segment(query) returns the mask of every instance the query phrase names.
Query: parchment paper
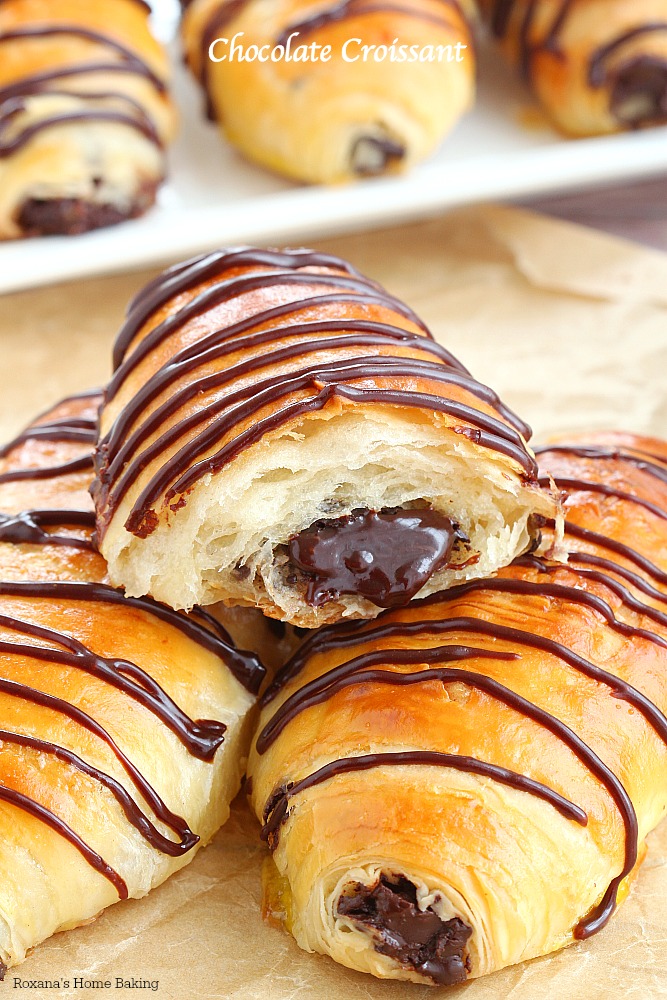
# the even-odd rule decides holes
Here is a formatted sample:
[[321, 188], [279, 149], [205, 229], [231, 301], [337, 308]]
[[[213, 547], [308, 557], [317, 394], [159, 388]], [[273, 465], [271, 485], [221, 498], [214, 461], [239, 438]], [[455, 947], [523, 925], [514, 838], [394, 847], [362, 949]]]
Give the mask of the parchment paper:
[[[492, 384], [508, 402], [534, 423], [536, 438], [557, 430], [608, 426], [667, 435], [667, 256], [566, 224], [510, 209], [486, 208], [465, 211], [418, 226], [330, 241], [324, 247], [347, 257], [412, 305], [478, 378]], [[260, 907], [262, 846], [258, 843], [257, 826], [241, 801], [227, 826], [190, 866], [144, 899], [111, 907], [93, 925], [53, 937], [6, 977], [2, 992], [35, 1000], [53, 997], [81, 998], [157, 996], [163, 1000], [230, 998], [234, 1000], [414, 1000], [435, 996], [481, 1000], [562, 1000], [667, 997], [667, 824], [651, 837], [648, 858], [629, 898], [605, 931], [552, 957], [537, 960], [448, 991], [380, 981], [342, 969], [326, 958], [302, 953], [287, 934], [262, 922]], [[150, 275], [134, 274], [9, 296], [0, 301], [0, 439], [5, 439], [36, 413], [62, 395], [106, 380], [111, 343], [126, 302]], [[14, 981], [60, 981], [60, 988], [14, 986]], [[75, 978], [110, 983], [109, 987], [74, 988]], [[157, 987], [117, 987], [117, 979], [157, 983]]]

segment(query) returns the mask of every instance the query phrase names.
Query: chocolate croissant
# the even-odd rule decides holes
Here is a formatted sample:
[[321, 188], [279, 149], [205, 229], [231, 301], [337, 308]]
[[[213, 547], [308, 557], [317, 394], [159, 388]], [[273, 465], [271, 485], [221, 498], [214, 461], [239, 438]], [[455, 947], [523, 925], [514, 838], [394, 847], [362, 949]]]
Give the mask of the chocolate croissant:
[[510, 61], [518, 67], [553, 120], [564, 132], [575, 135], [593, 135], [667, 122], [667, 5], [664, 0], [481, 0], [493, 29]]
[[165, 51], [149, 32], [149, 6], [141, 0], [5, 0], [0, 5], [0, 239], [49, 234], [76, 234], [138, 216], [152, 205], [165, 172], [165, 144], [171, 139], [176, 119], [167, 90], [168, 71]]
[[142, 896], [188, 862], [225, 821], [240, 782], [249, 734], [249, 712], [264, 671], [255, 657], [236, 649], [223, 628], [204, 611], [187, 618], [148, 599], [127, 599], [107, 583], [104, 562], [91, 543], [95, 519], [86, 492], [92, 469], [92, 449], [99, 395], [67, 399], [1, 451], [0, 460], [0, 649], [0, 971], [23, 960], [28, 950], [55, 932], [84, 924], [118, 899]]
[[412, 0], [402, 3], [361, 0], [271, 0], [193, 0], [185, 4], [182, 34], [187, 61], [206, 93], [209, 118], [218, 122], [225, 135], [244, 155], [271, 169], [303, 181], [328, 183], [403, 170], [430, 155], [474, 102], [476, 57], [470, 28], [475, 9], [472, 0]]
[[133, 595], [150, 594], [178, 609], [216, 602], [253, 606], [295, 625], [312, 627], [346, 617], [366, 617], [463, 580], [489, 574], [535, 543], [540, 517], [556, 516], [556, 500], [536, 483], [536, 463], [525, 442], [530, 429], [438, 343], [411, 310], [339, 258], [304, 250], [264, 251], [249, 248], [217, 252], [179, 265], [153, 281], [133, 302], [115, 347], [115, 370], [101, 415], [95, 491], [98, 537], [113, 580]]
[[540, 461], [566, 495], [568, 565], [527, 554], [492, 579], [471, 581], [368, 622], [331, 626], [308, 638], [267, 692], [249, 767], [253, 805], [272, 853], [267, 902], [304, 949], [329, 955], [343, 965], [384, 978], [435, 984], [458, 983], [561, 948], [601, 930], [626, 892], [645, 852], [645, 839], [667, 807], [667, 444], [652, 439], [600, 434], [544, 450]]

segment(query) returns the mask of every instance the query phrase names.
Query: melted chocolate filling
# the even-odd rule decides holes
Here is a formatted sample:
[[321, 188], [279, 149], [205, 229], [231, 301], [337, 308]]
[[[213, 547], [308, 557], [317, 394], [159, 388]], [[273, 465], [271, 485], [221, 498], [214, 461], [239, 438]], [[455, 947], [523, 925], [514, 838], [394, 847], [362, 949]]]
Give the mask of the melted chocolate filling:
[[17, 221], [22, 230], [24, 236], [51, 235], [77, 235], [101, 228], [105, 228], [139, 216], [154, 204], [158, 181], [147, 181], [141, 187], [133, 201], [122, 207], [106, 203], [99, 203], [77, 198], [27, 198], [20, 208]]
[[437, 570], [446, 565], [456, 540], [464, 537], [451, 520], [432, 508], [421, 510], [390, 509], [377, 512], [362, 508], [338, 519], [318, 521], [290, 539], [288, 548], [290, 564], [307, 576], [305, 601], [311, 606], [318, 607], [343, 594], [356, 594], [383, 608], [403, 606], [413, 598]]
[[[559, 580], [564, 567], [524, 554], [514, 564], [536, 572], [520, 579], [506, 578], [472, 581], [416, 602], [412, 607], [434, 608], [429, 617], [400, 621], [382, 615], [374, 622], [345, 622], [311, 633], [265, 691], [261, 702], [266, 705], [303, 670], [312, 655], [351, 648], [337, 665], [289, 694], [256, 738], [256, 751], [262, 755], [299, 713], [323, 702], [353, 684], [384, 684], [396, 688], [440, 681], [444, 684], [459, 682], [484, 692], [553, 733], [607, 789], [618, 810], [625, 828], [625, 855], [622, 869], [610, 882], [602, 898], [572, 929], [575, 939], [585, 940], [605, 927], [617, 905], [618, 889], [638, 862], [638, 822], [631, 800], [621, 781], [577, 734], [556, 717], [486, 674], [459, 667], [456, 662], [482, 658], [517, 659], [523, 647], [539, 649], [608, 688], [610, 696], [623, 700], [644, 717], [659, 738], [667, 744], [667, 718], [657, 705], [630, 684], [549, 637], [490, 621], [479, 607], [473, 617], [447, 617], [446, 604], [469, 592], [498, 590], [594, 608], [613, 631], [664, 646], [665, 637], [617, 619], [612, 607], [595, 593], [586, 591], [588, 578], [602, 584], [633, 612], [664, 625], [667, 615], [642, 601], [634, 592], [667, 605], [667, 572], [621, 540], [567, 521], [564, 535], [574, 540], [566, 570], [582, 577], [581, 588], [551, 582], [552, 573]], [[307, 790], [346, 774], [389, 766], [441, 767], [479, 775], [541, 798], [568, 819], [586, 827], [589, 818], [583, 808], [552, 789], [528, 776], [477, 758], [428, 750], [406, 750], [343, 757], [330, 761], [297, 781], [288, 781], [274, 791], [266, 803], [261, 837], [275, 850], [282, 824], [289, 819], [295, 800]], [[604, 447], [561, 445], [536, 449], [540, 455], [551, 452], [635, 466], [644, 474], [662, 480], [667, 461], [662, 455], [633, 446], [631, 453]], [[667, 510], [639, 495], [615, 489], [593, 479], [558, 478], [557, 482], [566, 494], [589, 491], [643, 506], [659, 517], [667, 519]], [[422, 637], [466, 632], [494, 639], [491, 650], [465, 645], [423, 646]], [[507, 641], [517, 652], [500, 652], [495, 646], [495, 640]], [[398, 649], [387, 649], [383, 640], [399, 637]], [[414, 672], [387, 667], [417, 666]], [[536, 522], [553, 530], [553, 520]], [[358, 886], [350, 889], [372, 894], [373, 890]], [[362, 920], [361, 908], [348, 915]], [[595, 551], [580, 551], [580, 543]], [[382, 639], [382, 649], [374, 647]]]
[[466, 982], [470, 961], [464, 956], [465, 946], [472, 933], [472, 929], [457, 917], [444, 922], [431, 908], [422, 911], [418, 908], [415, 886], [402, 875], [394, 883], [383, 875], [374, 888], [359, 883], [355, 885], [353, 894], [339, 897], [338, 913], [376, 931], [379, 938], [375, 945], [377, 951], [394, 959], [440, 985], [451, 985]]
[[615, 75], [615, 80], [611, 96], [611, 112], [621, 124], [635, 127], [667, 120], [667, 61], [653, 57], [642, 56], [625, 65]]
[[372, 176], [381, 174], [402, 161], [406, 153], [405, 146], [387, 137], [369, 136], [362, 136], [356, 140], [351, 152], [351, 163], [353, 171], [360, 176]]

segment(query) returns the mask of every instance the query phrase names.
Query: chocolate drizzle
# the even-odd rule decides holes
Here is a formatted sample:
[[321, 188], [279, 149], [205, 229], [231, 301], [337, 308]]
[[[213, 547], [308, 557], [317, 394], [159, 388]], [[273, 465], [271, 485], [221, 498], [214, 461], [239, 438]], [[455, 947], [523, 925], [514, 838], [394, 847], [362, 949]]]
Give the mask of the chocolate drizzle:
[[64, 418], [49, 422], [35, 425], [27, 429], [0, 449], [0, 458], [5, 458], [14, 450], [30, 440], [61, 442], [88, 443], [92, 445], [95, 441], [95, 423], [93, 419], [77, 418]]
[[173, 841], [161, 834], [151, 821], [144, 815], [122, 785], [117, 781], [99, 769], [88, 763], [71, 751], [43, 740], [16, 733], [0, 730], [0, 743], [12, 743], [33, 749], [40, 753], [50, 755], [98, 781], [109, 789], [121, 806], [128, 820], [148, 839], [152, 846], [166, 854], [176, 857], [185, 853], [197, 843], [199, 838], [189, 830], [186, 824], [167, 809], [144, 779], [135, 770], [131, 777], [142, 796], [147, 793], [146, 801], [150, 802], [160, 820], [171, 828], [180, 837], [179, 841]]
[[91, 454], [54, 466], [18, 469], [0, 474], [0, 484], [14, 481], [50, 479], [69, 474], [79, 473], [93, 468], [93, 458]]
[[[667, 120], [667, 59], [641, 53], [619, 64], [613, 59], [621, 55], [625, 46], [632, 42], [656, 33], [667, 32], [667, 21], [654, 21], [634, 26], [593, 51], [589, 57], [587, 77], [589, 86], [594, 89], [608, 87], [610, 92], [610, 112], [622, 126], [632, 126]], [[535, 57], [546, 51], [562, 61], [567, 59], [560, 40], [568, 19], [574, 12], [573, 0], [559, 0], [553, 20], [543, 36], [538, 38], [535, 28], [537, 16], [541, 11], [540, 0], [528, 0], [522, 17], [514, 19], [515, 0], [495, 0], [491, 15], [491, 27], [496, 37], [503, 38], [515, 30], [519, 44], [519, 62], [522, 74], [528, 82], [533, 83], [533, 66]], [[638, 98], [642, 98], [629, 114], [625, 109], [626, 102], [633, 102]]]
[[[556, 486], [571, 493], [579, 491], [597, 493], [610, 498], [614, 498], [641, 506], [659, 518], [667, 519], [667, 510], [646, 499], [608, 485], [604, 483], [558, 476], [553, 478]], [[548, 476], [539, 479], [541, 485], [548, 486], [551, 480]]]
[[0, 109], [0, 159], [13, 155], [39, 133], [55, 126], [84, 121], [105, 121], [128, 125], [137, 130], [156, 145], [161, 148], [161, 141], [153, 124], [143, 113], [139, 116], [133, 116], [117, 111], [99, 109], [86, 109], [56, 114], [47, 116], [26, 126], [10, 139], [5, 139], [4, 136], [18, 114], [26, 108], [23, 101], [11, 100], [5, 102]]
[[[55, 600], [80, 600], [120, 605], [134, 608], [161, 620], [180, 631], [190, 639], [225, 661], [226, 665], [243, 686], [252, 693], [257, 693], [265, 672], [255, 655], [235, 649], [227, 632], [215, 619], [199, 607], [195, 607], [190, 615], [185, 615], [148, 597], [135, 598], [126, 596], [119, 590], [105, 584], [86, 582], [0, 582], [0, 595], [43, 597]], [[203, 760], [214, 754], [216, 747], [208, 744], [204, 735]], [[149, 690], [152, 682], [142, 675], [141, 684]], [[125, 661], [118, 661], [122, 666], [122, 673], [131, 673]], [[195, 742], [189, 748], [193, 754], [198, 755]], [[206, 627], [198, 623], [197, 618], [206, 622]]]
[[110, 881], [116, 890], [120, 899], [128, 899], [128, 889], [125, 880], [65, 822], [41, 804], [17, 791], [0, 784], [0, 800], [6, 801], [45, 823], [73, 845], [93, 868]]
[[[91, 450], [80, 456], [54, 466], [38, 465], [34, 467], [17, 467], [0, 473], [0, 484], [15, 481], [37, 479], [48, 479], [85, 471], [93, 467], [92, 447], [96, 439], [96, 420], [92, 415], [88, 417], [66, 417], [40, 423], [36, 422], [7, 444], [0, 449], [0, 459], [5, 459], [14, 451], [30, 441], [45, 441], [57, 443], [64, 442], [76, 444], [83, 443], [91, 445]], [[80, 397], [71, 397], [84, 400], [89, 397], [85, 393]]]
[[[530, 81], [532, 77], [532, 67], [535, 56], [541, 52], [549, 52], [561, 60], [565, 57], [559, 45], [559, 39], [573, 5], [573, 0], [559, 0], [560, 5], [556, 7], [552, 21], [541, 39], [535, 39], [533, 30], [540, 0], [527, 0], [522, 18], [517, 24], [520, 54], [519, 59], [521, 71], [524, 78]], [[497, 37], [501, 38], [508, 34], [514, 11], [515, 0], [496, 0], [492, 11], [491, 22], [492, 30]]]
[[[146, 382], [124, 409], [99, 446], [108, 464], [104, 471], [104, 480], [95, 485], [97, 504], [107, 503], [112, 495], [114, 506], [118, 505], [140, 472], [154, 459], [184, 436], [235, 404], [247, 400], [244, 411], [235, 414], [235, 421], [246, 419], [247, 414], [264, 405], [265, 398], [273, 389], [275, 379], [257, 380], [245, 388], [193, 412], [161, 435], [131, 464], [131, 458], [181, 407], [205, 393], [229, 385], [237, 378], [260, 372], [262, 368], [326, 350], [386, 345], [389, 338], [397, 340], [397, 347], [406, 347], [447, 360], [430, 340], [381, 324], [351, 320], [306, 323], [274, 328], [250, 336], [230, 338], [221, 331], [209, 347], [209, 336], [197, 354], [190, 349], [186, 358], [181, 353]], [[508, 422], [519, 423], [520, 431], [526, 429], [491, 391], [463, 373], [444, 368], [442, 364], [398, 356], [369, 357], [356, 359], [354, 367], [346, 362], [328, 366], [330, 371], [349, 371], [357, 377], [368, 377], [376, 372], [419, 376], [466, 389], [500, 412]], [[295, 344], [264, 353], [222, 371], [196, 376], [197, 369], [228, 354], [257, 347], [281, 337], [299, 337], [318, 332], [332, 334], [327, 337], [299, 340]], [[316, 362], [310, 367], [293, 372], [285, 387], [288, 392], [294, 392], [294, 378], [301, 378], [304, 389], [325, 378], [323, 367]], [[170, 394], [132, 433], [128, 433], [151, 403], [177, 379], [192, 372], [193, 378]], [[204, 440], [223, 436], [224, 415], [213, 431], [199, 439], [200, 453]], [[487, 429], [507, 434], [502, 425], [488, 417]], [[349, 331], [345, 336], [335, 337], [334, 332]], [[191, 448], [190, 461], [198, 452]], [[520, 442], [517, 431], [513, 442]]]
[[[320, 642], [310, 646], [310, 654], [353, 646], [361, 642], [410, 637], [418, 641], [422, 634], [435, 635], [472, 632], [516, 645], [538, 649], [561, 660], [580, 673], [608, 687], [614, 697], [625, 701], [641, 713], [662, 740], [667, 742], [667, 718], [649, 699], [631, 685], [553, 640], [540, 635], [486, 621], [480, 618], [460, 617], [445, 619], [424, 619], [407, 622], [395, 621], [386, 622], [381, 615], [377, 625], [365, 631], [362, 636], [340, 634], [331, 637], [322, 629]], [[326, 682], [321, 678], [306, 685], [285, 701], [257, 737], [257, 750], [261, 754], [288, 723], [316, 698], [337, 678], [379, 663], [425, 663], [445, 657], [445, 650], [454, 650], [456, 659], [485, 656], [478, 648], [469, 652], [469, 647], [447, 646], [433, 649], [387, 650], [362, 655], [325, 675]], [[298, 650], [281, 675], [281, 684], [297, 675], [304, 661]], [[420, 606], [445, 603], [455, 598], [446, 591], [414, 602]], [[537, 586], [529, 592], [537, 594], [552, 590], [550, 585]], [[489, 658], [507, 658], [490, 654]]]
[[121, 806], [127, 818], [137, 828], [153, 847], [170, 856], [178, 857], [192, 849], [200, 838], [190, 830], [185, 821], [170, 811], [151, 786], [121, 750], [106, 730], [88, 715], [62, 699], [35, 690], [26, 685], [0, 678], [0, 689], [6, 694], [13, 695], [66, 715], [98, 737], [108, 745], [139, 793], [149, 805], [158, 819], [168, 827], [180, 838], [176, 842], [164, 836], [142, 812], [120, 783], [99, 769], [90, 765], [71, 751], [46, 741], [0, 730], [0, 741], [25, 746], [50, 755], [95, 779], [109, 789]]
[[94, 513], [75, 510], [49, 510], [29, 510], [13, 515], [0, 514], [0, 542], [16, 544], [41, 544], [58, 545], [95, 551], [91, 538], [66, 534], [59, 534], [45, 530], [49, 527], [59, 527], [64, 528], [77, 527], [89, 529], [91, 536], [95, 525]]
[[[127, 319], [116, 340], [113, 353], [114, 371], [120, 367], [128, 347], [145, 322], [173, 298], [229, 271], [239, 268], [256, 268], [255, 273], [224, 279], [205, 289], [168, 319], [150, 331], [148, 346], [145, 337], [138, 349], [140, 353], [138, 360], [190, 320], [211, 308], [258, 288], [294, 283], [316, 286], [331, 286], [362, 294], [374, 294], [379, 303], [397, 311], [429, 336], [427, 329], [413, 312], [347, 263], [335, 256], [304, 250], [277, 251], [240, 247], [195, 258], [166, 271], [148, 284], [130, 304]], [[134, 352], [129, 366], [124, 368], [122, 375], [123, 380], [136, 363]], [[108, 390], [111, 399], [120, 385], [117, 378]], [[340, 273], [330, 273], [314, 270], [294, 273], [306, 268], [327, 269]], [[253, 326], [264, 319], [264, 312], [252, 317]], [[311, 305], [318, 296], [309, 295], [304, 304]], [[284, 304], [289, 309], [295, 309], [296, 302]]]
[[[308, 789], [343, 774], [385, 766], [431, 766], [446, 767], [491, 778], [501, 783], [533, 794], [552, 805], [561, 814], [583, 826], [587, 825], [588, 819], [586, 813], [579, 807], [549, 787], [526, 776], [475, 758], [431, 751], [403, 751], [368, 754], [339, 759], [328, 763], [298, 782], [292, 783], [277, 792], [269, 801], [261, 834], [262, 839], [275, 847], [275, 838], [282, 823], [288, 818], [289, 801]], [[399, 673], [392, 677], [401, 677]]]
[[[167, 502], [186, 493], [206, 474], [218, 472], [244, 450], [291, 419], [320, 410], [336, 397], [363, 404], [380, 403], [446, 413], [475, 424], [479, 428], [474, 439], [478, 444], [506, 454], [520, 465], [528, 478], [534, 474], [536, 466], [517, 433], [499, 421], [470, 407], [433, 394], [396, 390], [376, 390], [341, 384], [342, 379], [361, 379], [382, 376], [387, 369], [387, 377], [419, 375], [437, 381], [449, 381], [446, 372], [427, 370], [417, 364], [385, 356], [368, 363], [342, 362], [300, 370], [278, 380], [274, 377], [248, 386], [211, 405], [205, 415], [209, 417], [222, 408], [223, 414], [212, 421], [200, 435], [165, 461], [135, 502], [124, 526], [140, 538], [150, 534], [156, 525], [153, 508], [164, 492]], [[182, 431], [177, 424], [142, 453], [138, 461], [131, 462], [114, 490], [108, 494], [108, 502], [113, 510], [147, 464], [163, 452]], [[315, 396], [290, 402], [263, 418], [257, 416], [266, 405], [289, 399], [290, 395], [318, 388]], [[206, 450], [225, 438], [237, 424], [253, 421], [247, 428], [209, 457], [204, 457]], [[189, 431], [191, 424], [201, 422], [201, 410], [183, 421]], [[102, 472], [101, 481], [108, 484], [108, 476]], [[102, 501], [105, 495], [98, 489], [96, 495]]]
[[[585, 581], [590, 580], [602, 584], [619, 598], [622, 604], [635, 613], [651, 618], [658, 624], [667, 628], [667, 615], [639, 600], [624, 586], [611, 576], [601, 571], [577, 567], [577, 563], [594, 565], [623, 576], [636, 588], [642, 590], [650, 596], [667, 603], [667, 595], [662, 595], [637, 575], [623, 570], [611, 561], [585, 553], [570, 550], [567, 554], [568, 558], [567, 568], [569, 572], [574, 572]], [[635, 628], [619, 621], [605, 602], [576, 588], [559, 587], [569, 601], [588, 605], [599, 611], [607, 620], [611, 627], [628, 637], [640, 636], [660, 645], [667, 645], [667, 640], [649, 631]], [[514, 566], [531, 567], [539, 572], [552, 574], [562, 572], [562, 567], [558, 564], [552, 564], [534, 556], [521, 556], [514, 561]], [[499, 590], [503, 590], [502, 581], [496, 581]]]
[[[433, 634], [448, 632], [473, 632], [514, 643], [540, 649], [562, 660], [586, 675], [609, 686], [615, 695], [631, 702], [647, 719], [660, 736], [667, 740], [667, 719], [646, 699], [632, 687], [558, 643], [532, 633], [470, 617], [420, 620], [408, 622], [386, 622], [382, 615], [371, 627], [364, 621], [336, 625], [312, 634], [284, 666], [263, 695], [262, 704], [267, 705], [285, 684], [299, 674], [311, 656], [322, 652], [391, 637], [402, 636], [418, 637], [423, 631]], [[640, 637], [664, 647], [667, 643], [663, 637], [647, 630], [628, 625], [618, 620], [609, 605], [600, 598], [575, 588], [522, 579], [501, 578], [471, 581], [413, 602], [411, 607], [427, 607], [453, 601], [469, 593], [479, 591], [497, 591], [525, 596], [546, 597], [584, 605], [596, 611], [612, 629], [629, 638]], [[520, 557], [516, 565], [533, 565], [542, 572], [543, 562], [532, 557]], [[641, 606], [641, 613], [647, 614], [650, 609]], [[556, 563], [554, 571], [563, 567]]]
[[77, 38], [99, 44], [116, 52], [125, 63], [141, 62], [148, 72], [149, 66], [137, 56], [137, 54], [108, 34], [89, 29], [76, 24], [58, 23], [45, 25], [27, 25], [8, 31], [0, 32], [0, 45], [13, 41], [22, 40], [44, 39], [63, 35]]
[[[123, 694], [148, 711], [178, 738], [189, 754], [204, 762], [211, 762], [225, 739], [226, 726], [222, 721], [189, 718], [151, 675], [130, 660], [99, 655], [71, 634], [16, 615], [16, 604], [32, 606], [38, 615], [45, 602], [65, 613], [70, 605], [79, 603], [121, 606], [161, 621], [221, 659], [235, 676], [251, 693], [257, 691], [265, 672], [254, 655], [237, 650], [223, 627], [199, 607], [188, 617], [147, 598], [126, 598], [119, 590], [95, 581], [0, 581], [0, 600], [9, 613], [0, 614], [0, 654], [8, 665], [16, 658], [61, 666], [64, 681], [71, 670], [82, 671]], [[174, 834], [175, 839], [164, 834], [118, 780], [65, 747], [21, 733], [0, 730], [0, 743], [12, 743], [50, 756], [104, 786], [112, 794], [128, 820], [155, 850], [176, 858], [190, 851], [200, 840], [183, 818], [174, 814], [109, 733], [93, 717], [67, 700], [5, 676], [0, 678], [0, 692], [67, 717], [107, 746], [156, 820]], [[0, 515], [0, 543], [78, 548], [95, 551], [91, 539], [95, 519], [92, 511], [48, 509]], [[95, 412], [99, 394], [91, 393], [69, 399], [81, 415], [49, 419], [48, 414], [2, 449], [2, 456], [17, 466], [28, 446], [30, 457], [47, 461], [48, 450], [38, 450], [52, 442], [91, 446], [95, 431]], [[127, 883], [76, 832], [45, 806], [14, 788], [0, 784], [0, 798], [40, 819], [75, 846], [90, 865], [113, 884], [121, 898], [128, 897]], [[57, 466], [27, 470], [32, 474], [66, 475], [74, 463], [70, 462]], [[27, 477], [19, 466], [0, 476], [0, 481]]]
[[[75, 24], [53, 22], [46, 24], [28, 24], [0, 33], [0, 51], [4, 45], [44, 41], [63, 36], [77, 38], [108, 51], [116, 57], [115, 62], [104, 59], [87, 62], [76, 62], [26, 75], [0, 89], [0, 159], [11, 157], [45, 129], [82, 122], [108, 122], [125, 125], [137, 131], [157, 147], [163, 148], [156, 126], [140, 103], [129, 96], [114, 92], [82, 92], [60, 88], [53, 84], [83, 75], [130, 74], [148, 80], [160, 95], [166, 92], [166, 82], [135, 52], [108, 34]], [[53, 113], [47, 113], [21, 127], [20, 120], [23, 113], [37, 106], [28, 99], [39, 95], [69, 98], [69, 105]], [[111, 99], [115, 107], [103, 106]]]
[[54, 421], [35, 425], [28, 428], [0, 450], [0, 457], [5, 458], [15, 449], [32, 440], [57, 442], [94, 443], [95, 437], [95, 419], [73, 419], [63, 418]]
[[31, 74], [14, 83], [0, 88], [0, 106], [8, 99], [48, 91], [48, 84], [54, 81], [84, 74], [113, 73], [121, 73], [139, 76], [149, 81], [161, 95], [167, 91], [165, 81], [153, 71], [151, 67], [133, 51], [111, 36], [73, 24], [52, 24], [37, 26], [30, 25], [0, 34], [0, 44], [13, 41], [47, 38], [65, 34], [101, 45], [117, 55], [117, 60], [111, 62], [100, 60], [65, 65], [55, 69]]
[[151, 71], [144, 68], [141, 63], [117, 62], [106, 62], [99, 60], [60, 68], [33, 74], [16, 83], [0, 88], [0, 106], [10, 99], [50, 92], [49, 84], [55, 81], [92, 74], [124, 74], [137, 75], [148, 79], [159, 93], [166, 93], [166, 84]]
[[[168, 388], [173, 379], [195, 371], [200, 366], [243, 350], [251, 350], [281, 338], [309, 337], [316, 333], [343, 333], [339, 338], [331, 336], [297, 341], [294, 345], [263, 353], [261, 359], [236, 365], [225, 371], [202, 376], [172, 392], [168, 401], [153, 412], [125, 447], [129, 450], [138, 446], [159, 429], [163, 419], [171, 415], [177, 408], [203, 392], [226, 385], [237, 376], [247, 374], [261, 367], [333, 347], [386, 346], [388, 339], [396, 341], [396, 348], [409, 348], [440, 359], [445, 365], [449, 365], [448, 352], [427, 338], [380, 323], [353, 319], [300, 323], [276, 327], [240, 337], [238, 327], [250, 328], [250, 321], [206, 337], [198, 344], [179, 352], [168, 364], [151, 377], [122, 411], [106, 441], [110, 451], [117, 450], [119, 443], [141, 416], [143, 410]], [[497, 407], [510, 422], [513, 416], [500, 402], [494, 393], [455, 369], [445, 372], [439, 367], [426, 369], [452, 384], [468, 388], [486, 402]], [[317, 299], [319, 304], [340, 303], [341, 299], [327, 296]], [[111, 475], [116, 474], [126, 456], [121, 450], [116, 456], [117, 467]], [[350, 295], [345, 301], [354, 301]]]
[[[645, 719], [659, 739], [667, 745], [667, 719], [659, 707], [634, 686], [558, 642], [539, 633], [497, 624], [488, 600], [481, 607], [471, 600], [469, 616], [447, 617], [447, 606], [468, 595], [515, 594], [517, 612], [533, 614], [526, 602], [530, 597], [548, 601], [555, 608], [584, 607], [608, 627], [629, 640], [651, 643], [659, 651], [667, 648], [667, 614], [642, 598], [667, 604], [667, 574], [625, 543], [568, 520], [565, 535], [573, 543], [566, 567], [534, 555], [522, 556], [497, 579], [471, 581], [410, 604], [417, 617], [404, 619], [395, 613], [381, 615], [373, 622], [339, 623], [309, 636], [267, 689], [261, 702], [267, 707], [315, 656], [341, 650], [343, 661], [291, 691], [265, 723], [256, 740], [257, 754], [263, 754], [300, 713], [360, 685], [394, 687], [394, 701], [404, 686], [459, 683], [481, 691], [553, 733], [606, 788], [624, 821], [625, 853], [622, 869], [611, 881], [598, 904], [578, 922], [573, 931], [575, 938], [586, 938], [604, 926], [615, 909], [618, 889], [635, 865], [638, 855], [638, 826], [634, 807], [621, 781], [580, 736], [554, 716], [485, 673], [455, 665], [455, 661], [508, 660], [507, 678], [512, 678], [511, 661], [518, 658], [523, 647], [539, 650], [607, 689], [612, 697], [625, 701]], [[665, 515], [653, 492], [632, 470], [664, 484], [667, 459], [643, 446], [627, 448], [562, 445], [537, 449], [540, 454], [555, 453], [549, 466], [575, 505], [578, 492], [597, 492], [645, 507], [663, 519]], [[417, 750], [393, 753], [373, 753], [333, 760], [296, 782], [288, 782], [271, 794], [265, 808], [263, 836], [275, 848], [281, 824], [288, 818], [291, 802], [307, 789], [348, 772], [389, 765], [412, 764], [450, 766], [487, 776], [545, 799], [569, 819], [586, 825], [585, 810], [533, 779], [474, 758]], [[657, 630], [623, 621], [591, 584], [603, 586], [618, 602], [620, 608], [655, 623]], [[614, 475], [627, 469], [632, 491], [618, 491], [597, 481], [610, 464]], [[487, 636], [487, 647], [459, 646], [460, 635]], [[432, 638], [452, 633], [454, 645], [429, 645]], [[398, 639], [397, 648], [377, 648], [377, 643]], [[565, 455], [567, 464], [561, 479], [558, 458]], [[587, 476], [586, 480], [571, 474], [573, 464]], [[576, 587], [568, 585], [573, 575], [580, 581]], [[505, 643], [505, 652], [495, 649], [496, 642]], [[565, 574], [568, 586], [557, 581]]]
[[[219, 471], [248, 447], [291, 420], [323, 408], [336, 397], [368, 405], [381, 404], [442, 412], [473, 426], [455, 428], [481, 445], [509, 456], [532, 481], [537, 468], [524, 443], [531, 429], [503, 405], [494, 392], [474, 380], [453, 356], [435, 343], [423, 323], [405, 306], [336, 257], [303, 250], [278, 252], [242, 248], [219, 252], [179, 265], [151, 283], [132, 304], [114, 351], [115, 375], [106, 394], [109, 402], [140, 363], [187, 324], [214, 308], [248, 293], [278, 288], [306, 287], [309, 295], [275, 306], [277, 295], [269, 296], [270, 305], [175, 352], [126, 405], [98, 447], [95, 492], [99, 531], [103, 534], [115, 510], [147, 466], [170, 450], [174, 452], [143, 487], [126, 522], [126, 529], [142, 538], [153, 532], [158, 522], [154, 507], [163, 496], [168, 503], [188, 492], [202, 476]], [[188, 291], [192, 296], [134, 343], [154, 312], [162, 311], [171, 299]], [[448, 397], [447, 386], [464, 391], [497, 415]], [[238, 352], [242, 360], [221, 371], [211, 371], [209, 365]], [[427, 383], [423, 392], [395, 388], [395, 378], [409, 384], [417, 379]], [[391, 314], [378, 321], [368, 319], [368, 307], [380, 307]], [[292, 367], [262, 379], [262, 370], [292, 361]], [[186, 416], [173, 420], [183, 406], [196, 399], [199, 405]], [[318, 358], [319, 352], [341, 351], [341, 358]], [[351, 317], [341, 320], [339, 310], [344, 305]], [[315, 355], [310, 363], [294, 368], [299, 361]], [[229, 388], [206, 402], [206, 394]], [[399, 347], [413, 354], [394, 353]], [[297, 321], [279, 323], [293, 315]], [[302, 314], [315, 309], [312, 319]], [[232, 383], [245, 379], [239, 389]], [[405, 320], [417, 330], [406, 329]], [[158, 405], [144, 417], [155, 401]]]
[[534, 447], [534, 455], [539, 456], [546, 453], [589, 459], [596, 461], [612, 461], [630, 464], [641, 471], [653, 476], [667, 483], [667, 463], [658, 456], [644, 453], [637, 449], [638, 454], [623, 451], [619, 448], [569, 445]]

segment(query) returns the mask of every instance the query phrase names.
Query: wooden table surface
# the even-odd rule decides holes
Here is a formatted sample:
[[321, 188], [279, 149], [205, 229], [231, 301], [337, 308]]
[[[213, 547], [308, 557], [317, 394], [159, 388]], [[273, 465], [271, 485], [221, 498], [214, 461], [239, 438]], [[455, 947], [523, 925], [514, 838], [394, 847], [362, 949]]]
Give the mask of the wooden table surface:
[[552, 215], [559, 218], [585, 225], [667, 251], [667, 175], [640, 183], [597, 189], [525, 202], [526, 207]]

